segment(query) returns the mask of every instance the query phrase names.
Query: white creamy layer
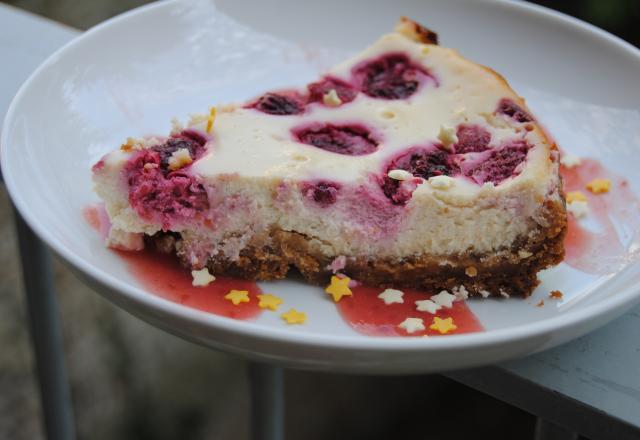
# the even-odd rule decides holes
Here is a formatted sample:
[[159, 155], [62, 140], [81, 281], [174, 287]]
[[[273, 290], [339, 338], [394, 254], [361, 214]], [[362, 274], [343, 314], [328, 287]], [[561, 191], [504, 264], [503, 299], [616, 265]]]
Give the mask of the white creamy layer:
[[[349, 182], [363, 180], [371, 172], [381, 171], [383, 164], [390, 158], [409, 147], [437, 142], [441, 127], [455, 127], [460, 123], [478, 123], [491, 132], [493, 145], [517, 136], [515, 130], [523, 128], [504, 117], [493, 115], [501, 98], [509, 97], [518, 103], [519, 98], [494, 72], [461, 58], [454, 50], [414, 42], [396, 32], [383, 37], [371, 47], [327, 73], [349, 82], [352, 68], [364, 60], [373, 59], [387, 53], [402, 52], [428, 69], [439, 82], [438, 88], [430, 80], [409, 98], [396, 100], [374, 99], [360, 92], [354, 101], [335, 108], [317, 104], [309, 105], [303, 115], [270, 115], [252, 109], [234, 108], [219, 112], [216, 118], [211, 151], [192, 166], [193, 172], [207, 178], [223, 173], [236, 173], [244, 177], [278, 176], [283, 178], [300, 179], [320, 178]], [[383, 141], [374, 153], [361, 156], [340, 155], [298, 142], [291, 133], [291, 128], [315, 122], [340, 123], [361, 122], [373, 128], [382, 135]], [[527, 170], [518, 177], [524, 179], [547, 175], [549, 171], [548, 148], [544, 145], [540, 154], [530, 152]], [[480, 187], [471, 183], [466, 186], [462, 179], [453, 191], [474, 197]], [[543, 135], [534, 131], [528, 138], [533, 146], [545, 141]], [[510, 184], [505, 182], [500, 188], [506, 191]], [[204, 130], [206, 121], [198, 125]]]
[[[560, 201], [557, 162], [543, 133], [535, 124], [529, 124], [530, 130], [503, 115], [493, 115], [502, 97], [524, 105], [502, 78], [490, 70], [465, 60], [453, 50], [414, 42], [396, 32], [383, 37], [371, 47], [327, 73], [350, 82], [352, 68], [361, 62], [392, 52], [403, 52], [415, 63], [421, 63], [439, 82], [428, 81], [409, 99], [390, 100], [374, 99], [360, 92], [354, 101], [334, 108], [315, 103], [307, 106], [304, 114], [287, 116], [266, 114], [256, 110], [236, 107], [219, 108], [207, 153], [188, 168], [191, 174], [200, 176], [207, 190], [215, 222], [212, 228], [193, 228], [186, 224], [174, 229], [182, 232], [194, 264], [200, 264], [211, 250], [232, 257], [257, 234], [263, 234], [271, 228], [297, 232], [308, 236], [317, 249], [328, 256], [349, 255], [400, 258], [424, 253], [444, 256], [468, 252], [493, 252], [509, 246], [544, 222], [541, 212], [543, 200]], [[382, 207], [376, 215], [376, 201], [362, 196], [361, 188], [372, 187], [369, 174], [381, 174], [389, 159], [410, 147], [437, 143], [440, 130], [456, 127], [460, 123], [479, 124], [491, 133], [493, 147], [511, 139], [524, 138], [532, 146], [520, 174], [496, 186], [492, 184], [478, 185], [461, 175], [445, 185], [426, 182], [419, 184], [406, 206]], [[383, 138], [375, 153], [359, 156], [340, 155], [297, 142], [291, 133], [291, 128], [314, 122], [361, 123], [371, 128]], [[161, 227], [140, 219], [128, 203], [128, 189], [120, 171], [131, 153], [117, 151], [105, 157], [103, 167], [95, 173], [96, 191], [104, 199], [115, 230], [153, 234]], [[302, 195], [297, 183], [317, 179], [332, 180], [344, 185], [335, 204], [325, 208], [317, 207]], [[194, 123], [193, 128], [205, 131], [206, 121]]]

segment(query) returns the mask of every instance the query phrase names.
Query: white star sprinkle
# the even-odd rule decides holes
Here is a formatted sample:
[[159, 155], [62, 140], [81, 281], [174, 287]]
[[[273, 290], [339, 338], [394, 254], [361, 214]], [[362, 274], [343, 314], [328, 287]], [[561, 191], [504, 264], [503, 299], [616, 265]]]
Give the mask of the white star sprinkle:
[[213, 275], [211, 275], [206, 267], [200, 270], [192, 270], [191, 274], [193, 278], [192, 284], [193, 286], [202, 287], [207, 286], [216, 279]]
[[571, 154], [563, 154], [559, 162], [567, 168], [572, 168], [581, 164], [581, 158], [575, 155]]
[[422, 318], [414, 318], [408, 317], [401, 323], [398, 326], [406, 331], [407, 333], [411, 334], [417, 331], [421, 331], [426, 329]]
[[588, 203], [584, 201], [575, 200], [566, 204], [566, 208], [567, 212], [571, 213], [576, 219], [584, 218], [589, 212]]
[[394, 303], [404, 303], [403, 297], [404, 293], [401, 291], [393, 289], [386, 289], [377, 296], [384, 301], [387, 306]]
[[440, 309], [442, 308], [442, 306], [430, 300], [420, 300], [415, 302], [418, 311], [424, 311], [429, 313], [434, 314]]
[[463, 284], [459, 286], [457, 286], [452, 289], [452, 293], [455, 295], [457, 300], [463, 301], [469, 298], [469, 293]]
[[457, 297], [444, 290], [438, 294], [431, 297], [431, 300], [441, 306], [448, 308], [452, 307], [453, 303]]

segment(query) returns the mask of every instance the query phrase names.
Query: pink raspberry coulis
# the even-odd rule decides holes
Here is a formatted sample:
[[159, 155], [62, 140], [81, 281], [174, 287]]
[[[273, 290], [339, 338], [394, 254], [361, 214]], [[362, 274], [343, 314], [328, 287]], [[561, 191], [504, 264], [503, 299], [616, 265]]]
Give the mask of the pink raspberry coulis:
[[486, 150], [489, 148], [489, 144], [491, 140], [491, 134], [484, 128], [478, 125], [464, 124], [460, 124], [457, 128], [456, 134], [458, 138], [458, 143], [455, 144], [455, 152], [458, 154], [463, 154], [473, 152], [481, 152]]
[[533, 117], [521, 107], [511, 100], [512, 99], [504, 98], [499, 102], [496, 112], [502, 114], [506, 115], [518, 122], [522, 123], [527, 122], [533, 121]]
[[129, 202], [134, 209], [143, 219], [160, 223], [164, 229], [168, 229], [173, 224], [194, 218], [197, 214], [208, 210], [209, 206], [208, 197], [204, 187], [191, 176], [180, 170], [172, 171], [168, 170], [168, 161], [172, 154], [179, 149], [186, 148], [194, 161], [204, 153], [204, 146], [182, 133], [180, 136], [169, 138], [163, 143], [145, 150], [134, 153], [124, 168], [129, 188]]
[[400, 53], [390, 53], [360, 65], [354, 68], [353, 75], [361, 91], [371, 97], [376, 98], [391, 100], [408, 98], [416, 92], [423, 81], [433, 76], [421, 66], [412, 62], [407, 55]]
[[331, 90], [335, 90], [342, 103], [350, 102], [354, 100], [358, 92], [353, 86], [339, 79], [330, 77], [327, 77], [318, 82], [312, 83], [307, 86], [309, 93], [309, 102], [323, 102], [324, 95]]
[[487, 182], [491, 182], [497, 186], [505, 180], [518, 174], [517, 167], [525, 161], [529, 147], [524, 141], [516, 141], [506, 145], [499, 149], [492, 151], [487, 158], [481, 161], [469, 168], [464, 169], [464, 174], [479, 184]]
[[314, 124], [292, 129], [293, 135], [299, 142], [338, 154], [356, 156], [368, 154], [376, 151], [379, 141], [371, 132], [368, 128], [360, 124], [351, 124], [337, 125], [326, 123], [328, 124]]

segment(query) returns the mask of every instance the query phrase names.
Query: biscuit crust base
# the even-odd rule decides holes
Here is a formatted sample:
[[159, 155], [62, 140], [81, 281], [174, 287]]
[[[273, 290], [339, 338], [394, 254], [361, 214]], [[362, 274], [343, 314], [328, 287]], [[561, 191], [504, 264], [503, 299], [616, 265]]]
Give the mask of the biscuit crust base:
[[[547, 202], [544, 208], [544, 226], [539, 226], [527, 236], [519, 240], [510, 248], [495, 253], [437, 256], [426, 254], [399, 259], [376, 259], [347, 256], [345, 267], [338, 271], [367, 285], [385, 287], [403, 287], [435, 292], [464, 285], [470, 295], [515, 296], [527, 297], [539, 283], [537, 273], [541, 270], [559, 264], [564, 258], [564, 238], [566, 234], [566, 213], [563, 204]], [[283, 279], [294, 267], [310, 284], [327, 285], [333, 272], [330, 266], [336, 256], [325, 256], [309, 237], [295, 232], [275, 230], [263, 237], [255, 237], [249, 245], [241, 250], [239, 258], [232, 260], [220, 255], [210, 258], [206, 265], [211, 273], [253, 280], [270, 280]], [[154, 236], [156, 247], [166, 252], [175, 249], [167, 249], [162, 237]]]

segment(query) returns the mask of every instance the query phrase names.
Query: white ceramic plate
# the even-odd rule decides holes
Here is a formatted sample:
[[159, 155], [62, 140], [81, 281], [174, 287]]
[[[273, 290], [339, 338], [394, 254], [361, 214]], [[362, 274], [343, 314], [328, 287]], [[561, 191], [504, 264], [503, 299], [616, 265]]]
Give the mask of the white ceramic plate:
[[[288, 326], [273, 313], [265, 313], [255, 321], [237, 321], [183, 307], [144, 291], [117, 255], [107, 250], [81, 216], [82, 209], [98, 200], [91, 190], [90, 166], [103, 154], [120, 144], [127, 136], [168, 132], [170, 118], [204, 110], [213, 103], [242, 100], [268, 89], [306, 83], [334, 61], [360, 49], [391, 28], [399, 15], [407, 15], [440, 32], [442, 45], [458, 48], [465, 56], [499, 70], [525, 98], [566, 151], [595, 158], [627, 178], [631, 189], [640, 194], [637, 153], [640, 143], [638, 104], [640, 100], [640, 51], [614, 37], [581, 22], [528, 4], [486, 0], [372, 1], [365, 8], [357, 1], [302, 2], [293, 0], [251, 2], [222, 0], [210, 1], [165, 2], [138, 9], [97, 26], [60, 50], [39, 68], [20, 90], [9, 110], [2, 133], [2, 172], [16, 206], [36, 232], [100, 293], [127, 310], [168, 331], [223, 350], [298, 367], [378, 373], [424, 372], [490, 363], [542, 350], [584, 334], [628, 309], [640, 299], [637, 224], [612, 219], [621, 244], [618, 254], [609, 256], [607, 269], [588, 274], [564, 264], [542, 274], [543, 283], [530, 300], [469, 300], [470, 307], [486, 328], [486, 332], [430, 338], [388, 338], [361, 336], [344, 323], [322, 289], [289, 280], [271, 284], [267, 288], [285, 298], [286, 305], [306, 311], [310, 319], [304, 326]], [[543, 308], [534, 305], [554, 288], [564, 292], [563, 301], [547, 301]], [[629, 202], [631, 212], [638, 206]]]

